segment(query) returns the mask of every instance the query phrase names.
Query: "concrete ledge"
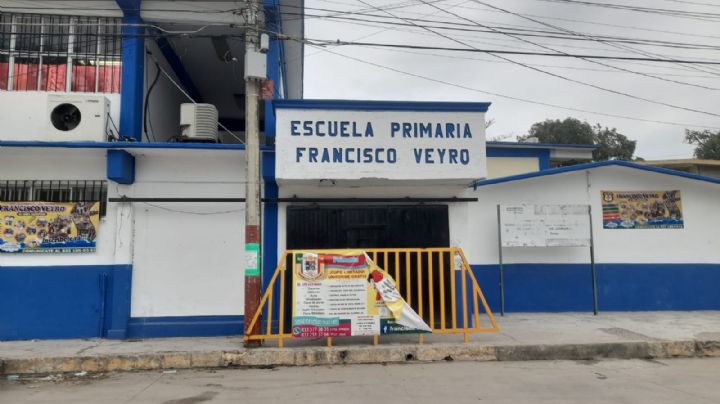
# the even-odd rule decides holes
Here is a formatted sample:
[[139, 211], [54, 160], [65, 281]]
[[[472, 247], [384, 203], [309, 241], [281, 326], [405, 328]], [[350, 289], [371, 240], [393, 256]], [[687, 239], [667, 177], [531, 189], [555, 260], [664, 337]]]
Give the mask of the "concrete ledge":
[[68, 357], [40, 357], [17, 359], [0, 359], [0, 374], [39, 374], [81, 372], [103, 372], [200, 368], [302, 366], [443, 361], [519, 361], [542, 360], [588, 360], [609, 358], [622, 359], [654, 359], [700, 357], [720, 357], [720, 340], [692, 340], [688, 341], [653, 341], [547, 345], [512, 345], [490, 346], [477, 343], [459, 344], [396, 345], [298, 348], [261, 348], [255, 349], [161, 352], [134, 354], [83, 355]]

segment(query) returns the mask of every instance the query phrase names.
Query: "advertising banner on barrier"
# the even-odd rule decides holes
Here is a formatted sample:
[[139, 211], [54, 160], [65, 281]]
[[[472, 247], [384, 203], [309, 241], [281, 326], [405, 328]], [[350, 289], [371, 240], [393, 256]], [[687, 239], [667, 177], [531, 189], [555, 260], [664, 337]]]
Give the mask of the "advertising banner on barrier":
[[669, 191], [602, 191], [603, 223], [603, 228], [608, 229], [684, 229], [684, 223], [682, 211], [681, 195], [679, 190], [671, 190]]
[[428, 326], [402, 298], [392, 278], [369, 258], [365, 252], [354, 250], [334, 250], [316, 253], [311, 251], [298, 252], [293, 254], [293, 295], [292, 336], [298, 338], [309, 338], [347, 336], [369, 336], [385, 334], [403, 333], [432, 332]]
[[94, 252], [96, 248], [96, 238], [99, 227], [99, 202], [0, 202], [0, 253], [71, 253]]

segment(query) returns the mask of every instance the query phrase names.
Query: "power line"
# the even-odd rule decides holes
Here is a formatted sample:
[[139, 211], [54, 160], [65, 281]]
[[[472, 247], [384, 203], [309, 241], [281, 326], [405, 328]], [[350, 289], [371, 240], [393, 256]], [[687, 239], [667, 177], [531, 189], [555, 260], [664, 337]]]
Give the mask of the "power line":
[[[431, 46], [403, 44], [383, 43], [348, 41], [321, 39], [308, 39], [313, 45], [320, 46], [334, 45], [341, 46], [367, 46], [414, 49], [425, 50], [441, 50], [445, 51], [513, 55], [535, 56], [586, 59], [601, 59], [631, 61], [644, 61], [658, 63], [674, 63], [678, 62], [690, 64], [709, 65], [720, 65], [720, 61], [682, 60], [671, 60], [659, 58], [628, 57], [604, 55], [576, 54], [515, 51], [509, 51], [498, 49], [483, 49], [472, 47], [462, 48]], [[281, 35], [277, 38], [284, 39], [290, 39], [290, 37]], [[510, 63], [520, 63], [515, 60]]]
[[654, 120], [588, 110], [549, 103], [518, 97], [510, 96], [494, 92], [479, 89], [438, 79], [414, 73], [362, 59], [339, 53], [311, 43], [306, 42], [306, 44], [315, 48], [331, 54], [352, 60], [356, 62], [372, 66], [404, 75], [470, 91], [526, 103], [577, 112], [636, 121], [650, 123], [655, 123], [683, 127], [692, 127], [712, 129], [720, 129], [720, 127], [691, 124], [668, 121]]
[[[578, 35], [583, 37], [590, 38], [595, 41], [614, 47], [619, 47], [619, 46], [594, 37], [587, 36], [584, 34], [573, 31], [547, 23], [542, 22], [528, 17], [521, 16], [516, 13], [487, 3], [479, 0], [471, 0], [477, 3], [516, 16], [551, 28], [569, 33], [573, 35]], [[590, 62], [630, 73], [673, 83], [690, 86], [711, 90], [720, 90], [720, 88], [705, 86], [657, 76], [643, 72], [635, 71], [592, 60], [586, 60]]]
[[[568, 77], [522, 63], [506, 57], [491, 52], [490, 54], [498, 58], [510, 61], [513, 63], [531, 70], [539, 72], [549, 76], [558, 78], [562, 80], [582, 85], [613, 94], [620, 95], [629, 98], [665, 106], [670, 108], [688, 111], [716, 117], [720, 117], [720, 114], [688, 107], [680, 106], [639, 96], [621, 91], [610, 89], [597, 85]], [[448, 39], [466, 46], [473, 47], [463, 42], [438, 32], [434, 31], [439, 35]], [[460, 16], [444, 9], [443, 11], [456, 17], [467, 21], [475, 23], [473, 20]], [[438, 8], [435, 5], [429, 4], [431, 7]], [[425, 4], [425, 0], [418, 0], [421, 2]], [[525, 39], [524, 41], [533, 43]], [[360, 1], [364, 3], [364, 0], [357, 0]], [[478, 23], [479, 27], [483, 25]]]
[[537, 0], [540, 1], [555, 3], [572, 4], [622, 10], [653, 14], [682, 18], [698, 20], [712, 22], [716, 22], [713, 20], [720, 18], [720, 14], [716, 13], [700, 12], [696, 12], [673, 9], [652, 8], [646, 7], [632, 6], [609, 3], [604, 3], [576, 0]]
[[[386, 51], [425, 56], [432, 56], [462, 60], [473, 60], [488, 63], [495, 63], [508, 64], [509, 62], [501, 60], [495, 60], [449, 55], [444, 55], [439, 53], [417, 52], [394, 48], [379, 47], [367, 46], [369, 48]], [[559, 65], [535, 64], [527, 64], [534, 66], [552, 68], [585, 71], [609, 73], [627, 73], [622, 71], [610, 69], [604, 69], [584, 67]], [[720, 79], [720, 77], [703, 75], [692, 75], [665, 73], [656, 73], [664, 76], [673, 77], [702, 78], [700, 79]], [[314, 54], [322, 53], [318, 51]]]
[[[381, 24], [421, 27], [426, 27], [438, 29], [486, 33], [500, 33], [489, 29], [477, 29], [477, 24], [465, 24], [452, 21], [446, 21], [394, 16], [390, 17], [364, 12], [347, 12], [350, 14], [368, 17], [386, 19], [403, 19], [407, 23], [399, 23], [395, 21], [374, 20], [343, 16], [338, 16], [327, 14], [323, 15], [302, 13], [283, 12], [280, 14], [298, 16], [303, 15], [307, 17], [336, 19], [354, 21], [371, 22]], [[615, 42], [654, 46], [687, 49], [712, 50], [720, 50], [720, 46], [693, 43], [653, 40], [637, 38], [610, 36], [594, 36], [609, 42]], [[533, 29], [531, 27], [515, 28], [511, 26], [492, 26], [497, 30], [507, 30], [518, 36], [526, 36], [579, 41], [592, 41], [591, 35], [583, 34], [584, 38], [571, 33]], [[408, 21], [436, 24], [443, 24], [449, 26], [413, 24]], [[319, 11], [332, 12], [336, 10], [304, 7], [307, 9], [313, 9]], [[292, 8], [301, 6], [287, 6]], [[476, 7], [471, 9], [478, 10]]]
[[[643, 31], [659, 33], [664, 33], [683, 36], [688, 36], [706, 38], [720, 39], [720, 36], [710, 35], [706, 35], [674, 31], [656, 29], [625, 25], [602, 23], [594, 21], [558, 17], [554, 16], [549, 16], [530, 14], [523, 14], [521, 15], [543, 19], [556, 20], [570, 22], [585, 24], [627, 29], [639, 31]], [[459, 8], [470, 10], [475, 10], [489, 12], [500, 13], [499, 11], [490, 9], [465, 6], [456, 6]], [[350, 5], [354, 5], [354, 3], [350, 3], [330, 0], [315, 0], [318, 1], [333, 4]], [[420, 14], [407, 11], [405, 12], [409, 14]], [[672, 0], [664, 0], [667, 1], [674, 1]], [[287, 5], [282, 7], [288, 7]]]

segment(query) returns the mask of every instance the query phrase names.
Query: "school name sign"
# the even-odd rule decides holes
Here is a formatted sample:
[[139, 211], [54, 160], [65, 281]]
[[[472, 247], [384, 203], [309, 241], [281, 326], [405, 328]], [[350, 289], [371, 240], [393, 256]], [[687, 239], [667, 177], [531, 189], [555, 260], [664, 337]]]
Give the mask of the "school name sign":
[[323, 102], [312, 100], [288, 100], [276, 102], [276, 179], [283, 180], [439, 180], [449, 183], [466, 183], [486, 176], [485, 136], [485, 113], [488, 104], [474, 103], [412, 103], [333, 101]]

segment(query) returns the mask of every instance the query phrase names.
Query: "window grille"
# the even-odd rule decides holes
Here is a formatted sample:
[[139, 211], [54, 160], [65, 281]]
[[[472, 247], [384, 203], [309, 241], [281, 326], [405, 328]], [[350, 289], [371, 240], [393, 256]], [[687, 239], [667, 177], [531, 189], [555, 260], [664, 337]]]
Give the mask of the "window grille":
[[0, 180], [0, 201], [7, 202], [27, 202], [31, 201], [54, 202], [100, 202], [100, 215], [105, 217], [107, 205], [107, 181], [95, 180]]
[[122, 27], [120, 18], [60, 16], [49, 15], [0, 13], [0, 90], [34, 91], [58, 91], [116, 93], [120, 93], [122, 49]]

